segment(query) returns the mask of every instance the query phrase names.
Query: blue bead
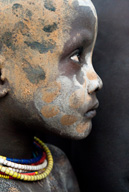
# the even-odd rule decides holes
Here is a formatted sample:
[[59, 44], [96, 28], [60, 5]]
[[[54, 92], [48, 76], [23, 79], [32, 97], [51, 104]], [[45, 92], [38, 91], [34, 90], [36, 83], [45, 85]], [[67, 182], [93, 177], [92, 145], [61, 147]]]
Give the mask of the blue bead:
[[41, 158], [43, 153], [43, 151], [35, 142], [33, 143], [35, 148], [35, 152], [33, 152], [33, 158], [31, 159], [20, 159], [10, 158], [6, 158], [6, 160], [17, 163], [24, 164], [30, 164], [38, 162]]

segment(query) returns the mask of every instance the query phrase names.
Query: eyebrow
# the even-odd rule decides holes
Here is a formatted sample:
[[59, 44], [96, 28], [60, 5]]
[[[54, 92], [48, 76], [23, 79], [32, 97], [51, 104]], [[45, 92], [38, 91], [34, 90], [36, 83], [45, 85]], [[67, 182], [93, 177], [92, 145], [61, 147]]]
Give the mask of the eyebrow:
[[75, 37], [73, 39], [73, 43], [78, 44], [89, 43], [87, 42], [91, 43], [92, 42], [94, 38], [94, 34], [90, 32], [90, 31], [85, 29], [85, 30], [80, 31], [82, 32], [77, 33]]
[[73, 34], [73, 38], [70, 38], [66, 43], [64, 46], [63, 53], [62, 55], [64, 56], [71, 52], [80, 47], [87, 46], [87, 47], [93, 42], [94, 38], [95, 35], [88, 30], [84, 29], [86, 30], [79, 31], [81, 32], [78, 31], [75, 36]]

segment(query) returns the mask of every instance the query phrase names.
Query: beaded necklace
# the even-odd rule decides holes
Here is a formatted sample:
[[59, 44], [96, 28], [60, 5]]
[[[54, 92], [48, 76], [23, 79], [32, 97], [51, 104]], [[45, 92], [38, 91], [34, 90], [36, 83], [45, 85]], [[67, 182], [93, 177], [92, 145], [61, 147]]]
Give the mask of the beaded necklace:
[[[27, 181], [35, 181], [43, 179], [47, 177], [50, 173], [53, 167], [53, 158], [51, 153], [49, 149], [46, 145], [46, 144], [42, 142], [39, 138], [35, 137], [34, 136], [35, 143], [34, 143], [38, 153], [36, 157], [36, 155], [34, 152], [34, 155], [35, 157], [31, 159], [17, 159], [9, 158], [2, 156], [0, 156], [0, 176], [1, 178], [10, 179], [17, 179]], [[44, 153], [43, 151], [44, 149]], [[28, 164], [30, 165], [27, 165]]]

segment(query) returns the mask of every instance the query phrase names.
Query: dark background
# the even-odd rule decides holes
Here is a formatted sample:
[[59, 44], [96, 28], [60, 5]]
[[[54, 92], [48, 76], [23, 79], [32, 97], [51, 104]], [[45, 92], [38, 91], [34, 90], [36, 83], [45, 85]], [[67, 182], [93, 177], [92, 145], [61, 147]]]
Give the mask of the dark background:
[[97, 115], [93, 121], [93, 128], [91, 134], [86, 139], [79, 141], [74, 141], [53, 137], [48, 137], [46, 142], [50, 142], [64, 150], [68, 157], [73, 167], [78, 179], [81, 191], [82, 192], [129, 192], [129, 0], [92, 0], [97, 10], [99, 21], [98, 37], [93, 57], [93, 61], [95, 69], [102, 79], [104, 84], [103, 90], [98, 94], [100, 105]]

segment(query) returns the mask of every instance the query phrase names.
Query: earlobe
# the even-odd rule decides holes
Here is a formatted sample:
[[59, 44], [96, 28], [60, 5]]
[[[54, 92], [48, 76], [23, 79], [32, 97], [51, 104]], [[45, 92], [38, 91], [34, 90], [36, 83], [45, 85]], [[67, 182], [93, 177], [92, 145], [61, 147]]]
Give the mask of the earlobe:
[[0, 98], [4, 97], [9, 91], [9, 88], [8, 83], [6, 79], [2, 79], [1, 76], [2, 78], [2, 71], [0, 68]]
[[4, 97], [6, 94], [7, 96], [7, 94], [9, 91], [9, 87], [7, 79], [4, 77], [3, 76], [3, 70], [4, 64], [3, 57], [0, 57], [0, 98]]

